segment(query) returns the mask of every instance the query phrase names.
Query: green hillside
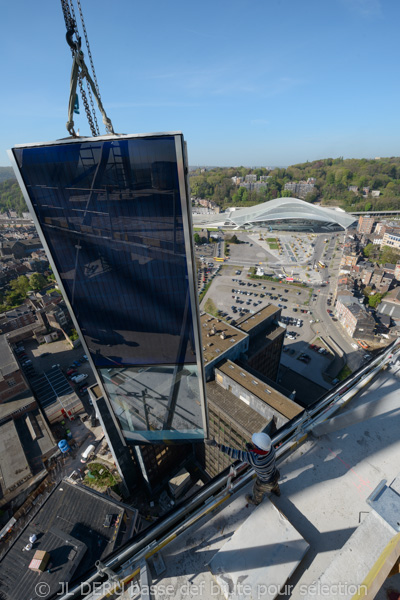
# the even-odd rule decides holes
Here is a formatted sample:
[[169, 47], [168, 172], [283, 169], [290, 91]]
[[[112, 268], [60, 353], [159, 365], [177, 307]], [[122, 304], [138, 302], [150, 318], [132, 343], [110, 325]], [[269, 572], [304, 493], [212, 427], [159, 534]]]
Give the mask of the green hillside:
[[[216, 168], [203, 172], [199, 170], [191, 172], [190, 177], [191, 192], [193, 196], [211, 199], [224, 209], [230, 206], [248, 206], [283, 196], [290, 197], [292, 193], [283, 189], [286, 182], [306, 180], [310, 177], [316, 178], [315, 191], [304, 198], [310, 202], [320, 202], [324, 205], [337, 205], [348, 211], [379, 210], [400, 209], [400, 157], [377, 159], [355, 159], [331, 158], [294, 165], [286, 168], [278, 168], [269, 172], [265, 169], [231, 168]], [[260, 191], [249, 191], [244, 188], [238, 188], [232, 183], [231, 176], [244, 176], [249, 173], [272, 176], [268, 181], [268, 187]], [[366, 187], [379, 191], [381, 196], [374, 198], [369, 194], [364, 198], [362, 190]], [[358, 194], [348, 190], [349, 186], [358, 186]]]
[[15, 179], [9, 179], [0, 183], [0, 212], [2, 213], [8, 210], [13, 210], [17, 211], [18, 215], [22, 217], [22, 213], [28, 211], [26, 204], [18, 184]]
[[[337, 205], [348, 211], [379, 210], [400, 210], [400, 157], [375, 159], [357, 159], [329, 158], [295, 165], [285, 168], [277, 168], [271, 171], [264, 168], [253, 169], [244, 167], [212, 168], [207, 170], [195, 169], [190, 172], [190, 183], [192, 196], [211, 200], [224, 209], [230, 206], [249, 206], [280, 197], [290, 197], [292, 193], [283, 189], [286, 182], [306, 180], [310, 177], [316, 178], [315, 190], [304, 199], [309, 202], [321, 202], [323, 206]], [[14, 208], [20, 216], [27, 208], [15, 178], [1, 179], [7, 173], [12, 175], [12, 167], [0, 167], [0, 212]], [[234, 185], [231, 178], [235, 176], [244, 176], [251, 173], [256, 174], [258, 178], [262, 175], [269, 175], [268, 186], [258, 191], [251, 191]], [[363, 196], [362, 187], [380, 191], [380, 197]], [[348, 190], [349, 186], [358, 186], [358, 194]]]
[[15, 181], [15, 177], [14, 172], [12, 167], [0, 167], [0, 183], [8, 179], [14, 179]]

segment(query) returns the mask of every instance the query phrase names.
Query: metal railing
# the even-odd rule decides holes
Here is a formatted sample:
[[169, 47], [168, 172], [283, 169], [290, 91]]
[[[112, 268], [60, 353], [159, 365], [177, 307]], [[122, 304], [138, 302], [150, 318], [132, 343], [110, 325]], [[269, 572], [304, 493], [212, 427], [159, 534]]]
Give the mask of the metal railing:
[[[206, 485], [193, 497], [144, 531], [140, 538], [133, 541], [98, 565], [98, 569], [93, 571], [86, 580], [62, 596], [57, 595], [58, 600], [69, 600], [83, 597], [92, 600], [110, 597], [134, 579], [140, 573], [140, 563], [154, 554], [208, 513], [214, 510], [235, 492], [249, 483], [256, 476], [247, 463], [236, 463]], [[345, 404], [364, 387], [383, 369], [400, 356], [400, 338], [383, 350], [379, 354], [291, 421], [287, 423], [277, 431], [273, 438], [278, 460], [303, 442], [314, 425], [318, 422], [324, 421]], [[106, 583], [104, 593], [99, 592], [98, 583], [95, 592], [88, 594], [89, 586], [97, 582], [105, 573], [109, 578]], [[110, 592], [110, 581], [114, 590]]]

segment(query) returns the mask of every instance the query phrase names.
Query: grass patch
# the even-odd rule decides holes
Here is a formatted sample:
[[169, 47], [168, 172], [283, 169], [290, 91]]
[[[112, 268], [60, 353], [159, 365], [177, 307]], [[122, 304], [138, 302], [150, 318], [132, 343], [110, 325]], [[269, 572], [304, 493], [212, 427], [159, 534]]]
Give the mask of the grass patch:
[[287, 286], [306, 288], [310, 287], [305, 283], [297, 282], [289, 282], [284, 279], [286, 278], [280, 278], [267, 275], [259, 276], [255, 275], [256, 269], [257, 268], [252, 268], [247, 276], [251, 279], [258, 280], [268, 280], [277, 283], [284, 283], [286, 287]]
[[341, 381], [345, 380], [346, 378], [352, 374], [352, 372], [350, 368], [346, 365], [342, 368], [342, 369], [337, 376], [340, 382]]
[[278, 249], [278, 245], [275, 243], [269, 243], [269, 248], [272, 250], [276, 250]]
[[199, 304], [202, 301], [211, 285], [212, 281], [213, 280], [210, 280], [203, 289], [200, 293], [199, 296]]
[[220, 229], [216, 227], [195, 227], [194, 226], [193, 231], [202, 231], [206, 229], [209, 231], [217, 231]]
[[218, 317], [218, 312], [217, 308], [215, 304], [211, 298], [208, 298], [206, 302], [205, 303], [204, 308], [205, 312], [206, 312], [214, 316], [214, 317]]
[[268, 242], [277, 243], [277, 238], [266, 238], [267, 243]]
[[89, 467], [89, 471], [91, 476], [87, 475], [84, 480], [85, 485], [90, 487], [94, 486], [99, 487], [111, 487], [116, 486], [118, 482], [114, 476], [110, 472], [106, 466], [100, 463], [92, 463]]

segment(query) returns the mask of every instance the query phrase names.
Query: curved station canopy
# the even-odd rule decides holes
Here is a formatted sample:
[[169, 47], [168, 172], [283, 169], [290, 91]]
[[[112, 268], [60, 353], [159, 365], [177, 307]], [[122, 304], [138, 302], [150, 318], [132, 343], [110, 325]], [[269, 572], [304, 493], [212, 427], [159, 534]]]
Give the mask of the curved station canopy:
[[330, 209], [314, 205], [296, 198], [280, 198], [250, 207], [230, 211], [221, 215], [194, 215], [194, 221], [195, 225], [229, 226], [235, 228], [244, 228], [263, 227], [274, 230], [315, 231], [321, 230], [325, 231], [349, 228], [355, 221], [354, 216], [341, 210]]

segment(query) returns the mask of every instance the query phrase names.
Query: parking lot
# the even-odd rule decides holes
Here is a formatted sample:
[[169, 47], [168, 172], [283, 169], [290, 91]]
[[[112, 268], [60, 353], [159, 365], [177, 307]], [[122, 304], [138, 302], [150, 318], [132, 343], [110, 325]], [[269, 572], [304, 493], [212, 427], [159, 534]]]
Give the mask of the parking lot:
[[236, 325], [236, 320], [247, 314], [253, 314], [269, 304], [274, 304], [281, 309], [281, 320], [286, 324], [288, 333], [285, 337], [284, 348], [281, 359], [283, 365], [308, 378], [326, 389], [331, 387], [324, 379], [322, 374], [327, 368], [332, 357], [331, 353], [323, 354], [312, 348], [308, 348], [312, 344], [324, 348], [323, 342], [319, 342], [311, 326], [314, 321], [312, 310], [312, 289], [298, 287], [286, 282], [278, 283], [267, 280], [254, 280], [247, 277], [249, 269], [241, 269], [239, 274], [231, 267], [226, 265], [221, 268], [220, 273], [215, 279], [202, 304], [202, 308], [209, 297], [211, 298], [222, 318], [232, 325]]
[[[88, 362], [83, 359], [84, 351], [82, 346], [72, 349], [69, 343], [65, 340], [56, 341], [51, 343], [38, 345], [36, 341], [32, 340], [26, 340], [23, 344], [24, 349], [23, 356], [17, 359], [20, 364], [30, 360], [32, 362], [22, 368], [28, 381], [43, 373], [48, 372], [55, 366], [58, 366], [69, 380], [69, 384], [72, 388], [80, 397], [87, 411], [90, 413], [91, 409], [87, 393], [81, 393], [80, 389], [94, 384], [96, 380], [92, 370]], [[69, 379], [67, 375], [68, 368], [74, 366], [77, 375], [86, 375], [87, 377], [76, 383]], [[78, 361], [80, 365], [73, 365], [74, 361]]]
[[[310, 290], [285, 283], [277, 283], [266, 280], [256, 280], [247, 278], [249, 268], [241, 269], [239, 275], [234, 268], [224, 264], [202, 303], [202, 309], [208, 298], [212, 299], [216, 307], [228, 322], [247, 314], [252, 314], [271, 303], [281, 308], [284, 316], [289, 309], [295, 312], [301, 311], [304, 303], [310, 300]], [[305, 306], [302, 310], [308, 310]]]

